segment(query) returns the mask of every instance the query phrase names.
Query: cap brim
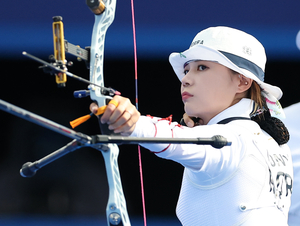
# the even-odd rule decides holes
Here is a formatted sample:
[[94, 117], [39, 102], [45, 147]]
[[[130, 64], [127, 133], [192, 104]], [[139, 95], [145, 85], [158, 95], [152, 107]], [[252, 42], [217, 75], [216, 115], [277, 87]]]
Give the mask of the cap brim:
[[172, 66], [174, 71], [179, 79], [181, 81], [184, 76], [184, 66], [186, 62], [198, 60], [211, 61], [216, 62], [233, 70], [257, 82], [261, 87], [265, 91], [271, 94], [279, 100], [282, 96], [282, 92], [280, 88], [263, 82], [255, 75], [251, 72], [245, 69], [243, 69], [237, 66], [232, 62], [224, 55], [220, 52], [216, 50], [206, 46], [202, 45], [196, 45], [181, 53], [172, 53], [169, 58], [169, 61]]

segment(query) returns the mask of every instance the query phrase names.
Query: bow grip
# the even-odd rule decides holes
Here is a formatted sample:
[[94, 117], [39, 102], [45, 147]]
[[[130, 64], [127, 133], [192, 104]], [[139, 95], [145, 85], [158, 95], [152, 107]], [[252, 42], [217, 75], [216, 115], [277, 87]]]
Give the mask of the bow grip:
[[[98, 120], [101, 132], [101, 134], [106, 135], [112, 135], [110, 136], [120, 135], [120, 133], [114, 133], [114, 131], [109, 129], [108, 126], [110, 126], [106, 123], [101, 123], [101, 118], [105, 110], [105, 108], [102, 113], [98, 115]], [[109, 103], [109, 102], [113, 102], [115, 101], [108, 98], [104, 101], [106, 101], [106, 105], [110, 104]], [[117, 106], [114, 102], [113, 104], [116, 106]], [[105, 107], [106, 109], [106, 106]]]
[[120, 133], [114, 133], [114, 131], [109, 129], [108, 128], [109, 125], [105, 123], [106, 124], [102, 124], [101, 122], [101, 118], [102, 116], [101, 114], [98, 118], [99, 122], [99, 124], [101, 132], [102, 135], [106, 135], [115, 136], [120, 135]]

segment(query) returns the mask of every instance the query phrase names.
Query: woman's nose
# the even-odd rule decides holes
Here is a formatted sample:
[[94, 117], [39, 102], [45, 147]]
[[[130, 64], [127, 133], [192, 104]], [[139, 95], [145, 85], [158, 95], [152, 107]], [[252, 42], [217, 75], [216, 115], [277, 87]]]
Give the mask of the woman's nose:
[[182, 86], [186, 87], [190, 85], [189, 82], [186, 82], [182, 80]]
[[182, 86], [186, 87], [191, 85], [191, 82], [187, 73], [182, 79], [181, 84], [182, 82]]

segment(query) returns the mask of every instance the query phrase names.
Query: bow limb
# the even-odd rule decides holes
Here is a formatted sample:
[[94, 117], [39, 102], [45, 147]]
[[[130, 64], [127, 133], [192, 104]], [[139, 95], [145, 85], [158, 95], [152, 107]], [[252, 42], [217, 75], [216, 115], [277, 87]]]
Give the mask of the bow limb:
[[[91, 82], [104, 87], [104, 80], [103, 67], [104, 53], [105, 35], [108, 28], [110, 26], [114, 19], [116, 4], [116, 0], [100, 1], [96, 1], [98, 6], [94, 7], [95, 1], [91, 0], [87, 0], [87, 4], [95, 14], [95, 21], [92, 36], [90, 56], [90, 82]], [[123, 192], [117, 158], [118, 160], [119, 149], [116, 144], [108, 144], [107, 146], [101, 145], [101, 147], [94, 147], [98, 150], [101, 150], [104, 158], [106, 168], [109, 190], [109, 197], [106, 212], [108, 226], [113, 225], [131, 226], [127, 211], [125, 198]], [[101, 89], [93, 85], [89, 85], [91, 99], [97, 102], [99, 107], [106, 105], [106, 100], [112, 97], [105, 96]], [[103, 6], [105, 3], [105, 8], [103, 12]]]

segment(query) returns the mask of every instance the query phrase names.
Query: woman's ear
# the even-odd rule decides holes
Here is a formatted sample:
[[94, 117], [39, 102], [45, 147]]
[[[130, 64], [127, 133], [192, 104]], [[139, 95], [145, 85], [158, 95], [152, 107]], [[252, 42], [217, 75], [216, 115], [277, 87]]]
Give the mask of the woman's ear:
[[238, 76], [239, 78], [238, 93], [240, 93], [244, 92], [250, 88], [252, 84], [253, 80], [244, 76], [240, 74]]

